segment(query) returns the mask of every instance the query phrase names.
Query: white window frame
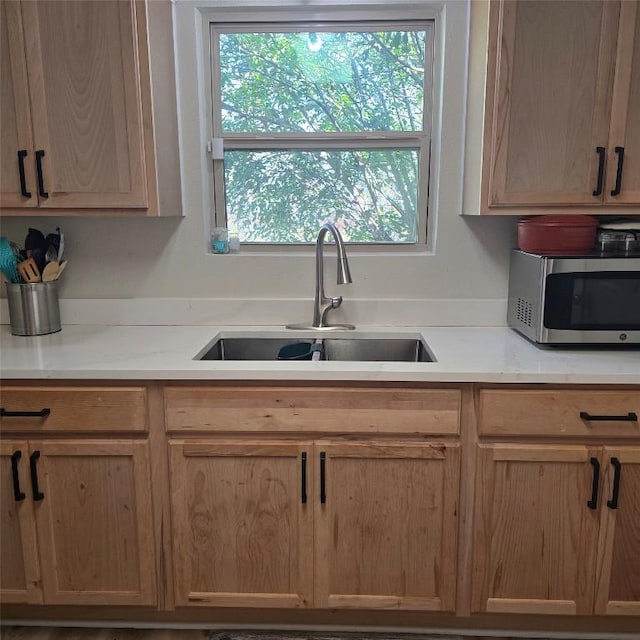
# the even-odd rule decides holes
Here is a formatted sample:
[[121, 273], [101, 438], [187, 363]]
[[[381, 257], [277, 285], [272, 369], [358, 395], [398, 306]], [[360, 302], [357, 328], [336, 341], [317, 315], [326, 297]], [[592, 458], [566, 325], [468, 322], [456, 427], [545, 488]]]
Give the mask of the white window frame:
[[[223, 150], [324, 149], [413, 148], [419, 150], [418, 181], [418, 236], [416, 243], [350, 243], [350, 250], [363, 251], [424, 252], [425, 248], [433, 246], [432, 235], [435, 226], [434, 201], [436, 190], [431, 187], [434, 178], [433, 135], [439, 124], [433, 109], [434, 94], [441, 81], [434, 52], [439, 50], [441, 34], [437, 20], [439, 12], [415, 4], [383, 5], [357, 5], [330, 4], [323, 6], [263, 7], [249, 10], [238, 7], [220, 6], [213, 10], [203, 10], [203, 41], [208, 47], [205, 70], [207, 107], [209, 118], [210, 142], [208, 146], [210, 167], [209, 175], [212, 198], [211, 226], [226, 226]], [[321, 31], [322, 29], [336, 31], [372, 30], [379, 28], [427, 30], [425, 53], [425, 88], [423, 102], [423, 128], [421, 132], [379, 132], [308, 134], [271, 133], [258, 135], [251, 133], [222, 133], [219, 83], [219, 66], [214, 63], [214, 48], [220, 33], [228, 32], [293, 31]], [[307, 250], [312, 243], [245, 243], [242, 247], [267, 252]]]

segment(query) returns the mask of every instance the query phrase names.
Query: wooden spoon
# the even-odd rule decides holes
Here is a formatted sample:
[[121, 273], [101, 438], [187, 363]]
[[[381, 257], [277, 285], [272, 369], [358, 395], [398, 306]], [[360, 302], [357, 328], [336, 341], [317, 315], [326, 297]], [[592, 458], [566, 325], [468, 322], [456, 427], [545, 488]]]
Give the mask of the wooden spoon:
[[42, 281], [45, 282], [56, 280], [59, 274], [60, 268], [60, 264], [56, 261], [52, 261], [47, 264], [43, 270], [42, 275]]
[[63, 260], [59, 265], [56, 275], [55, 279], [57, 280], [60, 276], [63, 271], [66, 267], [68, 263], [68, 261], [67, 260]]
[[41, 281], [41, 275], [35, 260], [32, 258], [28, 258], [28, 259], [18, 264], [17, 268], [23, 280], [27, 283], [37, 283]]

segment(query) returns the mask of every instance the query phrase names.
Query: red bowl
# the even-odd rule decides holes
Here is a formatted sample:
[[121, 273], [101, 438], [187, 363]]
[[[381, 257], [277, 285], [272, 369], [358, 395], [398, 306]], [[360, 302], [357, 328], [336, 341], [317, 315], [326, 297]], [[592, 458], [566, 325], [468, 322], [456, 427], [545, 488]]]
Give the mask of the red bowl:
[[531, 253], [550, 255], [575, 254], [586, 254], [591, 252], [595, 244], [598, 221], [595, 217], [579, 215], [542, 215], [523, 218], [518, 223], [518, 246], [521, 250]]

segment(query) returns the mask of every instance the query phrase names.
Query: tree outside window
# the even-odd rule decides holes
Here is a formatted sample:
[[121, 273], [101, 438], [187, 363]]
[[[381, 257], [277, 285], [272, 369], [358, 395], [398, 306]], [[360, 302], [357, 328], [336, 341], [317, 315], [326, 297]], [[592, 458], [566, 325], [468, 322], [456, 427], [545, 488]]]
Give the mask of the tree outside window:
[[213, 161], [217, 201], [216, 222], [237, 230], [243, 243], [313, 243], [319, 226], [329, 219], [339, 227], [347, 243], [417, 243], [426, 224], [429, 156], [432, 24], [423, 22], [412, 25], [364, 23], [328, 27], [320, 25], [282, 26], [267, 30], [250, 25], [212, 25], [214, 136], [222, 140], [223, 155]]

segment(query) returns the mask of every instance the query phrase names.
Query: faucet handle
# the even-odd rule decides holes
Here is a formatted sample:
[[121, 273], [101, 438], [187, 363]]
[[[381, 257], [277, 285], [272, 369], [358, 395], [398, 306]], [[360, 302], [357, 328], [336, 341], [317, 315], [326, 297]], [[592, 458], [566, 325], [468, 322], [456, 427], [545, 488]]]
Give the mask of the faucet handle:
[[331, 308], [334, 309], [339, 308], [343, 301], [343, 296], [337, 296], [339, 297], [335, 297], [331, 298]]

